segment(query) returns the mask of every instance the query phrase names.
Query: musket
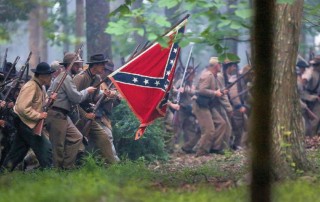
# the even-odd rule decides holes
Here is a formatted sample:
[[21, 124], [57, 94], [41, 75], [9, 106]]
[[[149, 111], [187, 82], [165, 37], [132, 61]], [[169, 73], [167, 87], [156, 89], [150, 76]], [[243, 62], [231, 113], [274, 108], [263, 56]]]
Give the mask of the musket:
[[225, 88], [221, 89], [221, 92], [225, 91], [223, 90], [228, 90], [229, 89], [238, 82], [244, 77], [248, 74], [253, 70], [253, 67], [251, 67], [248, 71], [238, 77], [235, 81], [231, 83], [227, 86]]
[[[189, 52], [189, 54], [186, 65], [184, 71], [182, 79], [182, 82], [180, 87], [184, 88], [185, 84], [185, 80], [186, 74], [190, 61], [193, 49], [193, 46], [191, 46], [191, 48]], [[179, 104], [180, 102], [181, 92], [178, 92], [176, 99], [176, 103]]]
[[33, 52], [30, 52], [26, 61], [24, 65], [21, 69], [20, 69], [18, 78], [15, 80], [6, 93], [3, 99], [5, 101], [7, 100], [10, 94], [10, 93], [14, 94], [17, 87], [18, 87], [20, 80], [21, 82], [22, 76], [23, 76], [26, 69], [29, 64], [29, 61], [31, 57], [32, 53]]
[[[92, 119], [88, 119], [84, 126], [81, 128], [80, 129], [80, 130], [84, 137], [85, 138], [84, 141], [87, 145], [88, 141], [89, 135], [91, 125], [93, 120]], [[96, 103], [92, 111], [92, 113], [94, 113], [95, 114], [97, 110], [105, 99], [106, 98], [106, 94], [103, 93], [102, 95]], [[113, 84], [112, 82], [108, 87], [109, 90]]]
[[2, 67], [3, 71], [4, 71], [7, 61], [7, 55], [8, 49], [7, 47], [5, 53]]
[[[83, 48], [83, 44], [81, 44], [75, 55], [73, 59], [67, 68], [66, 68], [64, 73], [55, 89], [52, 92], [52, 94], [57, 93], [63, 84], [64, 81], [68, 74], [68, 73], [71, 69], [73, 65], [79, 56], [80, 53], [82, 48]], [[44, 119], [41, 119], [36, 125], [33, 130], [33, 132], [37, 135], [41, 135], [41, 134], [43, 127], [44, 123]], [[51, 107], [54, 101], [52, 98], [49, 98], [44, 107], [43, 108], [43, 112], [47, 112], [48, 111], [49, 107]]]
[[6, 82], [9, 76], [15, 67], [20, 58], [21, 57], [17, 56], [14, 62], [6, 75], [3, 82]]
[[[186, 74], [190, 61], [192, 54], [193, 49], [193, 45], [192, 44], [190, 51], [189, 50], [189, 55], [187, 61], [184, 71], [183, 76], [181, 82], [181, 84], [179, 88], [181, 87], [184, 88], [185, 86], [185, 80]], [[177, 111], [174, 111], [174, 113], [172, 121], [173, 125], [178, 125], [175, 123], [179, 122], [177, 120], [178, 117], [177, 116]], [[180, 104], [181, 94], [181, 93], [179, 90], [177, 94], [176, 101], [174, 101], [178, 104]]]
[[248, 87], [248, 88], [242, 91], [235, 96], [229, 99], [231, 100], [229, 101], [233, 100], [238, 97], [244, 94], [250, 90], [251, 90], [252, 87]]

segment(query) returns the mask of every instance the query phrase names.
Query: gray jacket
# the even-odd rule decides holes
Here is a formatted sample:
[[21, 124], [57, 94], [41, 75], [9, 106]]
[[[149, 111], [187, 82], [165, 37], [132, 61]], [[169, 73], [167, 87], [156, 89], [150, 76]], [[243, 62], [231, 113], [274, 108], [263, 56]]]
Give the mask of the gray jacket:
[[[71, 76], [68, 74], [63, 83], [61, 87], [58, 91], [57, 99], [54, 101], [53, 105], [54, 107], [58, 107], [64, 109], [68, 111], [71, 111], [71, 107], [73, 104], [77, 104], [82, 102], [83, 101], [88, 98], [88, 93], [87, 89], [81, 90], [83, 91], [78, 91], [77, 88], [74, 83]], [[53, 82], [47, 92], [48, 95], [50, 96], [52, 92], [56, 87], [61, 79], [64, 72], [61, 72]]]

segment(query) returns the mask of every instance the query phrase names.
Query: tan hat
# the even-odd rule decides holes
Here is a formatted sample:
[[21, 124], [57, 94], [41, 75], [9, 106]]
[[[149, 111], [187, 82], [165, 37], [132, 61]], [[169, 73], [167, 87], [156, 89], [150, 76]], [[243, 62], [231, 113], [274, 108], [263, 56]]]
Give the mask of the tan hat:
[[57, 61], [54, 61], [50, 64], [51, 68], [57, 71], [58, 69], [59, 71], [60, 66], [60, 62], [56, 60]]
[[218, 64], [219, 62], [218, 57], [211, 57], [209, 61], [210, 64]]
[[[63, 62], [58, 64], [62, 65], [69, 64], [70, 64], [76, 55], [76, 54], [72, 52], [69, 52], [65, 54], [63, 60]], [[83, 59], [78, 56], [75, 62], [73, 63], [83, 63], [84, 61]]]

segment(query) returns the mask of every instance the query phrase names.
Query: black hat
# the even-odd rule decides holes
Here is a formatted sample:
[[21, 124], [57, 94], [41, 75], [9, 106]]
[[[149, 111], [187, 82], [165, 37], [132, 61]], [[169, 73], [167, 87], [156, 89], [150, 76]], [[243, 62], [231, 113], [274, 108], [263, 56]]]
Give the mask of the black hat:
[[39, 74], [50, 74], [56, 71], [57, 70], [52, 69], [49, 64], [45, 62], [42, 62], [38, 64], [36, 68], [37, 69], [31, 69], [32, 72]]
[[102, 63], [112, 63], [110, 59], [105, 58], [103, 54], [94, 54], [96, 55], [92, 55], [90, 58], [89, 62], [87, 62], [87, 64], [91, 64]]
[[[0, 77], [5, 77], [6, 74], [8, 74], [13, 64], [10, 62], [6, 62], [6, 63], [3, 69], [1, 70], [0, 71]], [[16, 76], [17, 76], [17, 72], [15, 67], [14, 67], [9, 76], [8, 77], [8, 78], [12, 78]]]
[[299, 60], [296, 65], [296, 66], [300, 68], [305, 68], [310, 66], [305, 62], [301, 60]]

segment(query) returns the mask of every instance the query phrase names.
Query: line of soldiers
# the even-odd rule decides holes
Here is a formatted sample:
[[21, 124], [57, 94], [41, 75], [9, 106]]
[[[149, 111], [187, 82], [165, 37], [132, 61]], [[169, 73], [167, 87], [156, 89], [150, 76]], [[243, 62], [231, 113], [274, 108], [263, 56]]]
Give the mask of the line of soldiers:
[[[172, 116], [170, 109], [167, 116], [169, 120], [166, 121], [168, 130], [172, 129], [175, 134], [171, 143], [175, 144], [179, 143], [180, 136], [183, 135], [184, 142], [181, 148], [184, 153], [196, 153], [196, 156], [202, 156], [211, 153], [224, 154], [224, 149], [230, 147], [235, 150], [241, 149], [247, 145], [247, 122], [250, 111], [251, 96], [249, 91], [252, 85], [253, 75], [250, 66], [246, 65], [242, 70], [242, 74], [251, 71], [251, 72], [241, 78], [238, 66], [239, 61], [234, 61], [226, 60], [221, 64], [216, 57], [211, 57], [209, 63], [199, 76], [199, 80], [196, 85], [193, 85], [193, 80], [195, 76], [195, 72], [192, 66], [187, 67], [188, 76], [186, 81], [177, 81], [173, 89], [173, 94], [181, 92], [181, 101], [177, 107], [175, 104], [170, 104], [171, 108], [177, 109]], [[169, 117], [178, 117], [174, 118], [171, 122]], [[185, 85], [182, 87], [181, 82], [185, 82]], [[173, 123], [172, 127], [167, 125]]]
[[[102, 54], [96, 54], [91, 56], [86, 69], [83, 66], [83, 60], [75, 53], [66, 53], [61, 63], [54, 61], [51, 66], [44, 62], [39, 63], [36, 68], [31, 70], [35, 74], [32, 78], [24, 84], [20, 86], [22, 88], [16, 94], [11, 96], [10, 99], [1, 101], [0, 121], [1, 133], [0, 137], [1, 141], [1, 159], [0, 163], [1, 171], [6, 170], [13, 171], [19, 163], [25, 162], [27, 158], [32, 159], [36, 158], [41, 168], [45, 168], [54, 167], [60, 169], [73, 169], [79, 164], [83, 158], [86, 151], [92, 151], [104, 160], [106, 164], [111, 164], [120, 161], [114, 148], [110, 116], [112, 108], [120, 103], [121, 97], [116, 90], [112, 90], [106, 78], [113, 70], [113, 63]], [[43, 131], [40, 135], [36, 135], [34, 129], [38, 122], [45, 118], [45, 126]], [[87, 138], [83, 136], [82, 128], [90, 119], [90, 125]], [[49, 98], [55, 100], [46, 112], [43, 107]], [[103, 96], [102, 104], [98, 106], [96, 111], [92, 111], [96, 103]], [[67, 70], [65, 80], [62, 79]], [[66, 68], [72, 63], [71, 68]], [[7, 63], [8, 69], [11, 63]], [[55, 89], [60, 89], [56, 92], [55, 93]], [[25, 169], [26, 165], [21, 166]]]

